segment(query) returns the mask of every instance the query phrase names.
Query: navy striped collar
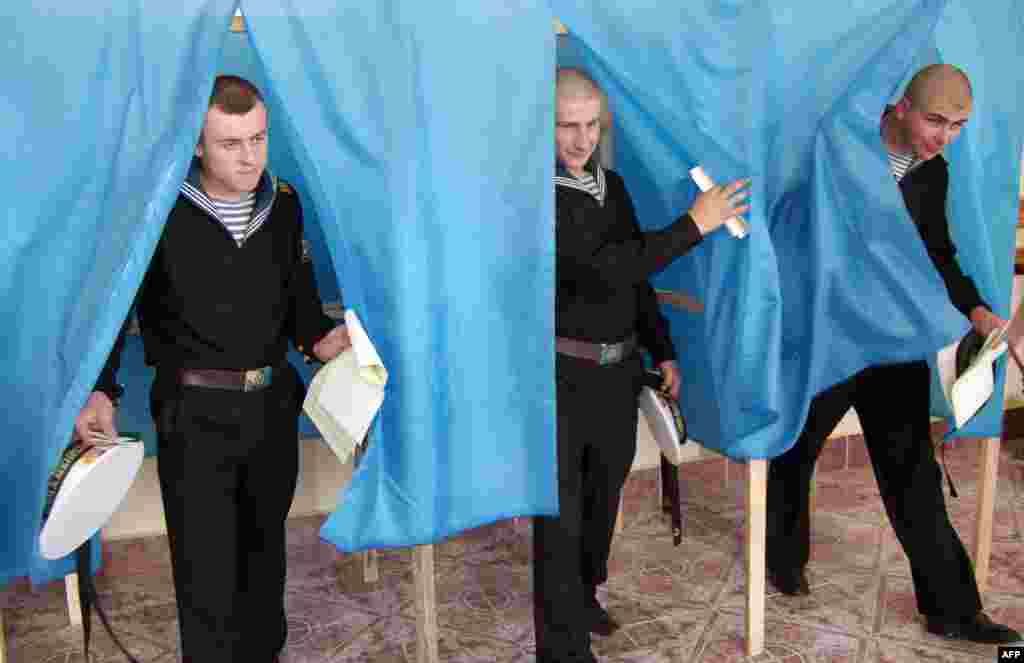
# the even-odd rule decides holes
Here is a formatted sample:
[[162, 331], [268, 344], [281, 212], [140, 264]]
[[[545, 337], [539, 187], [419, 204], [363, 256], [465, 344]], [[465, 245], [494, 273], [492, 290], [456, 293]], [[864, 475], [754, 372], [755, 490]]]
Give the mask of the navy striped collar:
[[[268, 170], [264, 170], [256, 190], [252, 218], [239, 245], [243, 243], [260, 228], [269, 216], [274, 202], [276, 198], [277, 184], [276, 178], [270, 174]], [[187, 177], [180, 187], [180, 193], [210, 217], [223, 225], [223, 220], [220, 216], [214, 203], [201, 187], [200, 174], [201, 165], [198, 158], [193, 158]]]
[[585, 165], [585, 170], [590, 172], [594, 179], [597, 188], [596, 192], [590, 189], [574, 176], [561, 164], [556, 162], [554, 178], [555, 187], [561, 186], [576, 189], [593, 196], [602, 206], [607, 193], [606, 178], [602, 167], [593, 158]]

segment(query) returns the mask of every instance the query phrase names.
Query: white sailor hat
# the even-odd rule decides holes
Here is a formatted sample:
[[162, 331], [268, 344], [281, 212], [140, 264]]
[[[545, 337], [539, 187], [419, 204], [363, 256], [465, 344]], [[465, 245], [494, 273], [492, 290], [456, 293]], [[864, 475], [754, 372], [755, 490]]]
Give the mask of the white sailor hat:
[[664, 457], [674, 465], [679, 465], [683, 460], [682, 447], [687, 441], [687, 432], [686, 423], [674, 399], [657, 389], [645, 385], [641, 390], [638, 400], [639, 407], [646, 419], [650, 430]]
[[110, 518], [123, 500], [141, 466], [144, 455], [144, 445], [138, 438], [123, 436], [114, 441], [74, 442], [65, 449], [56, 468], [49, 477], [47, 498], [39, 540], [41, 555], [47, 559], [59, 559], [74, 551], [97, 532]]

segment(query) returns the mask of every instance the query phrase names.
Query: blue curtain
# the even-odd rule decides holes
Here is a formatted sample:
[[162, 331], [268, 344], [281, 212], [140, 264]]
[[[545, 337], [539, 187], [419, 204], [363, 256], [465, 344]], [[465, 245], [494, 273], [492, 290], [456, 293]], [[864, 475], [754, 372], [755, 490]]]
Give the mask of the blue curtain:
[[70, 437], [73, 420], [86, 399], [122, 323], [187, 168], [202, 119], [220, 49], [233, 9], [232, 0], [184, 0], [172, 7], [161, 1], [94, 1], [85, 6], [45, 0], [31, 3], [5, 3], [0, 12], [0, 49], [7, 64], [0, 73], [0, 139], [5, 157], [0, 163], [0, 176], [7, 188], [0, 258], [0, 326], [5, 330], [0, 351], [0, 396], [4, 403], [4, 444], [0, 444], [0, 460], [6, 479], [0, 486], [0, 586], [16, 576], [31, 574], [38, 578], [67, 572], [71, 563], [46, 565], [38, 555], [36, 545], [48, 474]]
[[308, 188], [308, 202], [319, 218], [347, 306], [356, 310], [391, 374], [387, 394], [362, 463], [321, 534], [344, 550], [427, 543], [500, 518], [556, 511], [553, 358], [553, 200], [552, 177], [554, 40], [550, 13], [534, 1], [480, 3], [472, 0], [435, 3], [389, 0], [373, 3], [304, 2], [300, 14], [281, 1], [246, 1], [242, 7], [273, 98], [270, 114], [279, 118]]
[[[938, 59], [959, 63], [974, 77], [976, 116], [953, 150], [950, 210], [963, 264], [998, 313], [1007, 314], [1017, 163], [1021, 145], [1021, 14], [1011, 0], [897, 0], [846, 6], [803, 0], [774, 3], [721, 2], [567, 3], [384, 0], [376, 3], [264, 0], [243, 3], [249, 35], [229, 34], [232, 0], [185, 0], [170, 9], [153, 0], [93, 0], [73, 10], [46, 0], [0, 9], [0, 48], [7, 64], [0, 76], [1, 173], [9, 188], [0, 249], [0, 393], [7, 414], [0, 460], [8, 480], [0, 484], [0, 586], [16, 576], [52, 577], [67, 572], [69, 564], [43, 565], [35, 545], [48, 471], [58, 457], [131, 303], [191, 157], [215, 73], [228, 70], [254, 78], [268, 94], [273, 168], [295, 184], [304, 199], [322, 292], [358, 311], [392, 375], [368, 454], [322, 534], [344, 550], [430, 542], [500, 517], [556, 512], [553, 347], [553, 14], [574, 30], [558, 57], [588, 66], [608, 90], [619, 130], [618, 161], [646, 225], [661, 226], [688, 206], [696, 192], [685, 172], [698, 161], [718, 180], [754, 177], [753, 233], [741, 242], [721, 234], [657, 276], [657, 285], [695, 294], [707, 307], [701, 316], [669, 311], [683, 357], [686, 412], [699, 439], [735, 457], [771, 457], [788, 447], [802, 423], [810, 395], [869, 363], [925, 356], [960, 334], [966, 323], [948, 304], [888, 174], [877, 130], [878, 115], [916, 66]], [[998, 403], [978, 417], [974, 433], [998, 430]]]
[[[879, 116], [918, 67], [938, 60], [960, 64], [973, 78], [976, 102], [970, 126], [947, 155], [951, 162], [950, 217], [961, 263], [996, 312], [1007, 316], [1011, 283], [1017, 156], [1021, 148], [1022, 124], [1016, 117], [1024, 99], [1017, 69], [1022, 53], [1021, 10], [1008, 0], [981, 5], [967, 1], [923, 0], [841, 4], [799, 0], [776, 3], [740, 3], [711, 0], [683, 3], [654, 2], [638, 7], [608, 0], [550, 2], [572, 35], [560, 41], [559, 62], [588, 68], [608, 92], [616, 129], [616, 164], [634, 195], [642, 224], [659, 228], [688, 208], [696, 194], [687, 170], [700, 162], [718, 182], [753, 177], [752, 234], [740, 242], [722, 232], [657, 275], [655, 285], [695, 295], [707, 308], [701, 315], [667, 310], [682, 357], [684, 409], [694, 438], [735, 458], [771, 458], [793, 445], [814, 394], [872, 364], [926, 357], [965, 332], [968, 323], [951, 305], [906, 212], [888, 167], [879, 132]], [[1002, 390], [962, 434], [999, 434]]]
[[[961, 252], [961, 265], [972, 274], [982, 294], [997, 313], [1006, 317], [1013, 314], [1009, 307], [1012, 288], [1017, 218], [1019, 206], [1020, 156], [1024, 142], [1024, 81], [1016, 63], [1024, 62], [1024, 6], [1013, 0], [977, 3], [961, 0], [950, 4], [940, 17], [931, 44], [919, 54], [919, 64], [939, 60], [959, 64], [970, 74], [975, 92], [975, 110], [964, 139], [954, 144], [946, 153], [952, 164], [950, 188], [949, 214], [953, 239]], [[960, 436], [991, 436], [1000, 434], [1003, 411], [1003, 393], [1006, 359], [998, 365], [998, 388], [996, 394], [977, 417], [955, 433]], [[944, 400], [933, 396], [933, 402], [944, 405], [940, 410], [945, 413]]]
[[[8, 481], [0, 485], [0, 585], [25, 574], [41, 581], [68, 572], [71, 563], [45, 564], [35, 550], [47, 474], [59, 455], [130, 305], [190, 161], [215, 73], [239, 73], [264, 86], [271, 118], [271, 166], [295, 185], [303, 197], [323, 297], [356, 308], [391, 373], [387, 401], [373, 432], [373, 445], [324, 535], [345, 549], [424, 543], [503, 517], [557, 512], [554, 456], [552, 102], [554, 42], [549, 11], [530, 1], [483, 8], [473, 1], [428, 6], [408, 0], [377, 3], [246, 3], [248, 36], [228, 33], [234, 1], [187, 2], [169, 11], [158, 3], [111, 0], [68, 12], [61, 4], [5, 7], [0, 35], [7, 56], [0, 113], [7, 158], [0, 167], [11, 189], [2, 245], [0, 322], [6, 329], [0, 392], [9, 413], [0, 455]], [[122, 374], [132, 386], [121, 427], [151, 431], [144, 400], [150, 374], [133, 339]]]

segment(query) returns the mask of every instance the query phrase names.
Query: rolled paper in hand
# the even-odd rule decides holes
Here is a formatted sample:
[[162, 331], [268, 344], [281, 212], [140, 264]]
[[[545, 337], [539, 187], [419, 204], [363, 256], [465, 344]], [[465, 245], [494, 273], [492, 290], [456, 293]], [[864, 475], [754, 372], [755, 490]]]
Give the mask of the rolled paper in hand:
[[[743, 219], [734, 216], [727, 219], [724, 223], [730, 233], [737, 238], [743, 238], [749, 233], [749, 227]], [[692, 178], [702, 192], [706, 192], [714, 186], [713, 182], [703, 169], [698, 165], [689, 171]]]

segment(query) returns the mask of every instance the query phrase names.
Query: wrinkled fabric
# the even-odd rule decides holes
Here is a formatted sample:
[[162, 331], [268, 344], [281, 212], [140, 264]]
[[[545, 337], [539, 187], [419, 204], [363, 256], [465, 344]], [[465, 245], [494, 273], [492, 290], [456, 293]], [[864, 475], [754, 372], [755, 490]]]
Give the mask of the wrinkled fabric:
[[[1011, 0], [890, 0], [844, 7], [822, 2], [654, 1], [638, 7], [608, 0], [492, 3], [246, 1], [248, 35], [228, 33], [234, 1], [185, 0], [169, 10], [153, 1], [92, 0], [74, 10], [46, 0], [0, 9], [0, 45], [8, 65], [0, 76], [1, 172], [9, 192], [0, 245], [0, 392], [7, 415], [0, 461], [9, 480], [0, 484], [0, 586], [18, 576], [55, 577], [70, 570], [70, 563], [43, 564], [35, 545], [49, 469], [56, 461], [129, 308], [189, 164], [216, 72], [246, 74], [265, 88], [271, 120], [271, 167], [300, 190], [324, 299], [342, 299], [360, 315], [392, 376], [367, 455], [322, 534], [344, 550], [427, 543], [506, 516], [556, 513], [553, 357], [553, 78], [556, 48], [550, 21], [557, 14], [575, 33], [558, 48], [560, 61], [586, 64], [608, 90], [617, 122], [616, 168], [626, 179], [644, 224], [658, 228], [690, 205], [696, 192], [685, 171], [700, 162], [716, 180], [754, 177], [751, 236], [740, 242], [720, 233], [658, 275], [655, 284], [699, 297], [707, 308], [701, 316], [669, 310], [684, 372], [683, 408], [697, 439], [736, 458], [771, 457], [788, 448], [804, 420], [810, 395], [866, 365], [929, 355], [967, 327], [950, 305], [903, 208], [877, 133], [878, 115], [918, 66], [939, 59], [960, 64], [972, 75], [976, 100], [971, 124], [947, 155], [951, 161], [950, 219], [963, 265], [998, 313], [1007, 314], [1021, 127], [1021, 12]], [[144, 369], [125, 371], [136, 420], [146, 424]], [[965, 432], [998, 432], [998, 397]]]
[[428, 543], [511, 515], [556, 514], [553, 343], [553, 201], [552, 178], [554, 38], [550, 13], [536, 2], [484, 3], [472, 2], [428, 3], [394, 0], [371, 3], [303, 2], [301, 15], [282, 2], [248, 0], [243, 6], [254, 47], [273, 93], [271, 115], [281, 115], [283, 131], [308, 186], [306, 205], [316, 208], [346, 305], [357, 312], [391, 376], [368, 450], [321, 534], [344, 551]]
[[[49, 467], [62, 449], [130, 305], [190, 161], [215, 73], [239, 73], [263, 86], [271, 119], [271, 168], [300, 190], [323, 296], [356, 309], [391, 374], [387, 399], [373, 433], [374, 442], [324, 535], [346, 549], [426, 543], [507, 516], [555, 513], [553, 341], [553, 193], [550, 189], [554, 47], [550, 13], [530, 1], [483, 8], [467, 2], [429, 8], [406, 0], [377, 4], [251, 2], [246, 5], [248, 35], [228, 33], [234, 2], [187, 2], [170, 14], [151, 3], [93, 2], [76, 17], [57, 7], [5, 8], [3, 40], [8, 57], [1, 114], [9, 157], [1, 167], [13, 192], [3, 242], [3, 324], [8, 328], [0, 390], [10, 406], [3, 467], [12, 480], [0, 487], [4, 535], [0, 548], [0, 584], [29, 573], [39, 581], [66, 573], [70, 564], [43, 564], [35, 542]], [[121, 427], [151, 434], [145, 395], [152, 376], [131, 339], [122, 378], [130, 388]], [[506, 55], [526, 42], [538, 48], [509, 63]]]
[[[587, 68], [607, 91], [615, 121], [616, 166], [634, 195], [641, 223], [657, 229], [686, 209], [697, 194], [687, 170], [700, 163], [716, 182], [752, 177], [751, 235], [739, 241], [720, 231], [655, 277], [655, 286], [690, 293], [706, 306], [702, 315], [666, 309], [680, 354], [683, 382], [682, 407], [695, 439], [734, 458], [771, 458], [793, 446], [814, 394], [870, 365], [927, 357], [965, 332], [969, 323], [953, 307], [903, 205], [879, 133], [879, 117], [918, 67], [943, 60], [963, 66], [974, 83], [975, 110], [968, 127], [947, 154], [951, 167], [949, 214], [960, 262], [997, 314], [1007, 315], [1011, 285], [1016, 176], [1023, 124], [1016, 117], [1024, 97], [1016, 69], [1022, 54], [1021, 10], [1008, 0], [990, 4], [935, 0], [840, 4], [798, 0], [781, 3], [704, 2], [654, 2], [638, 8], [607, 0], [582, 3], [553, 0], [549, 3], [571, 33], [559, 41], [559, 63]], [[1000, 431], [1002, 383], [989, 406], [959, 434], [996, 435]], [[936, 399], [936, 412], [945, 413], [943, 401]]]
[[87, 6], [46, 1], [5, 4], [0, 13], [0, 45], [6, 64], [0, 76], [0, 140], [3, 146], [0, 175], [7, 190], [0, 253], [0, 326], [5, 330], [0, 357], [0, 397], [4, 402], [4, 444], [0, 445], [0, 461], [7, 479], [0, 484], [0, 586], [17, 576], [53, 577], [72, 570], [70, 558], [49, 565], [38, 556], [37, 540], [48, 474], [69, 440], [75, 416], [84, 403], [124, 319], [189, 164], [203, 116], [221, 45], [234, 9], [231, 0], [184, 0], [172, 7], [157, 1], [91, 1]]

